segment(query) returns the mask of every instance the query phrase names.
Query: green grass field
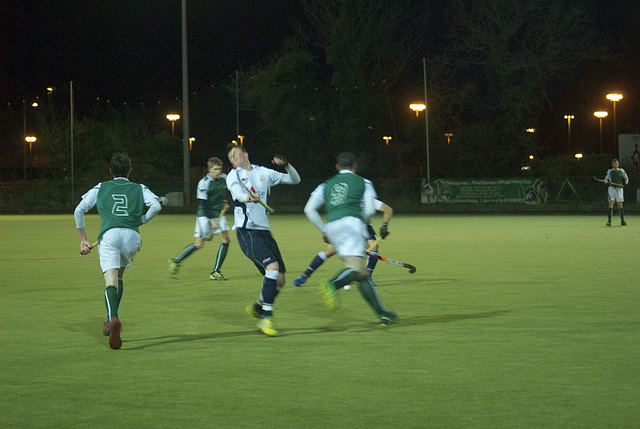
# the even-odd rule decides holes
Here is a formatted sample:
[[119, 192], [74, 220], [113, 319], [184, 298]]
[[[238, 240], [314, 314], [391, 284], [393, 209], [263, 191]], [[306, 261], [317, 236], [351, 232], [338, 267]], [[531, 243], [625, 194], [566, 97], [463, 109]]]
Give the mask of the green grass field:
[[[210, 242], [183, 263], [178, 281], [168, 278], [167, 261], [191, 242], [195, 216], [161, 215], [142, 228], [143, 247], [125, 276], [125, 294], [119, 311], [123, 326], [123, 349], [112, 351], [101, 331], [105, 315], [102, 278], [96, 254], [81, 257], [73, 216], [0, 216], [0, 427], [5, 428], [125, 428], [328, 428], [607, 428], [638, 427], [640, 416], [640, 292], [637, 267], [640, 224], [634, 216], [627, 219], [630, 226], [605, 228], [605, 216], [396, 216], [390, 224], [391, 235], [381, 244], [381, 254], [416, 265], [416, 273], [380, 261], [373, 276], [387, 305], [401, 316], [401, 322], [383, 331], [355, 288], [342, 292], [343, 307], [335, 313], [326, 313], [316, 284], [342, 266], [337, 257], [326, 262], [303, 288], [290, 284], [324, 246], [317, 231], [304, 216], [273, 215], [271, 228], [282, 250], [288, 268], [287, 285], [276, 301], [275, 318], [281, 337], [271, 339], [255, 331], [255, 323], [243, 309], [256, 298], [262, 281], [255, 267], [240, 253], [234, 236], [224, 269], [227, 283], [208, 280], [219, 241]], [[96, 238], [99, 218], [87, 216], [89, 239]]]

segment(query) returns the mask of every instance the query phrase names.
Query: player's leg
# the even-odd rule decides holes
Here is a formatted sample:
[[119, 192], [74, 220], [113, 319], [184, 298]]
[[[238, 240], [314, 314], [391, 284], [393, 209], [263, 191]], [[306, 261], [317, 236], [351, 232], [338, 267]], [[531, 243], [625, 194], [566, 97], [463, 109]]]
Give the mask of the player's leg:
[[[258, 329], [269, 336], [277, 336], [278, 333], [273, 322], [273, 310], [274, 302], [279, 290], [280, 270], [285, 268], [280, 266], [279, 260], [270, 249], [274, 246], [278, 248], [269, 231], [255, 230], [249, 230], [238, 228], [236, 232], [239, 246], [243, 252], [258, 268], [264, 276], [261, 288], [261, 292], [257, 302], [253, 305], [253, 309], [247, 306], [246, 311], [254, 317], [257, 312], [260, 319], [257, 325]], [[256, 308], [259, 303], [260, 309]]]
[[211, 230], [211, 226], [208, 218], [204, 217], [197, 217], [196, 220], [194, 232], [194, 242], [188, 245], [175, 257], [169, 260], [169, 273], [172, 278], [177, 278], [179, 267], [181, 262], [195, 252], [203, 247], [207, 235]]
[[626, 226], [626, 223], [624, 219], [624, 214], [623, 203], [621, 200], [618, 204], [619, 214], [621, 222], [621, 226]]
[[307, 268], [302, 275], [294, 280], [293, 283], [296, 286], [300, 286], [306, 282], [306, 281], [313, 273], [316, 270], [327, 260], [332, 256], [336, 254], [335, 249], [330, 243], [325, 250], [318, 253], [310, 263]]
[[608, 217], [607, 226], [611, 226], [611, 222], [613, 213], [613, 209], [615, 200], [615, 196], [614, 193], [615, 191], [611, 185], [608, 189]]
[[214, 232], [220, 237], [221, 243], [218, 250], [216, 254], [216, 261], [211, 273], [210, 279], [215, 280], [228, 280], [221, 272], [221, 268], [227, 255], [230, 241], [229, 232], [228, 234], [229, 229], [227, 225], [224, 217], [218, 220], [219, 224], [219, 228]]

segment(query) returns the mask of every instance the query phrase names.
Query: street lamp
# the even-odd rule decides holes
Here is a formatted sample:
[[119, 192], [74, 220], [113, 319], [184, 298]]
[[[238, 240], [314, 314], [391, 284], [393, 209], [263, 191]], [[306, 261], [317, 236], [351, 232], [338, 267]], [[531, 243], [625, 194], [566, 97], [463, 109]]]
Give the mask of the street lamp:
[[623, 97], [623, 95], [618, 93], [611, 93], [606, 95], [606, 98], [611, 101], [612, 101], [613, 105], [613, 127], [614, 131], [613, 135], [614, 139], [614, 154], [617, 153], [617, 136], [616, 113], [616, 102], [620, 101]]
[[419, 112], [423, 111], [426, 109], [426, 105], [423, 103], [413, 103], [409, 105], [410, 109], [416, 112], [416, 117], [420, 116], [419, 115]]
[[447, 138], [447, 143], [449, 146], [451, 139], [451, 137], [454, 135], [451, 133], [445, 133], [445, 135]]
[[[34, 136], [25, 136], [25, 146], [26, 148], [26, 143], [29, 143], [29, 159], [31, 160], [32, 157], [32, 143], [33, 143], [38, 139]], [[29, 164], [31, 165], [31, 161], [30, 160]]]
[[[26, 181], [27, 175], [27, 157], [26, 153], [27, 125], [27, 118], [26, 120], [27, 113], [27, 109], [26, 100], [22, 99], [23, 107], [23, 138], [25, 142], [23, 145], [23, 176]], [[30, 107], [38, 107], [38, 102], [33, 102]]]
[[193, 137], [191, 137], [187, 140], [189, 140], [189, 149], [191, 152], [192, 148], [192, 145], [195, 140], [195, 138]]
[[175, 136], [175, 121], [179, 120], [180, 119], [180, 115], [178, 114], [167, 114], [166, 117], [170, 122], [171, 120], [172, 130], [172, 136]]
[[391, 136], [383, 136], [383, 140], [385, 140], [387, 146], [389, 144], [389, 140], [393, 139], [392, 138]]
[[571, 119], [574, 119], [574, 115], [565, 115], [564, 118], [567, 119], [568, 123], [568, 145], [570, 151], [571, 149]]
[[243, 147], [243, 140], [245, 136], [241, 135], [238, 135], [238, 137], [240, 141], [240, 146]]
[[603, 137], [602, 122], [603, 118], [607, 117], [609, 112], [605, 111], [597, 111], [593, 113], [595, 114], [593, 115], [599, 118], [600, 133], [600, 153], [603, 153]]

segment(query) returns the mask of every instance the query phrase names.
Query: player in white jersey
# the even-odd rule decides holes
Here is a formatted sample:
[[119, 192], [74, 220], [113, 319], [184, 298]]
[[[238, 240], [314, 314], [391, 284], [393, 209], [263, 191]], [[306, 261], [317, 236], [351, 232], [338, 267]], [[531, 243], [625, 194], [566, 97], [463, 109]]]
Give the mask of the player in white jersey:
[[234, 215], [234, 225], [232, 229], [236, 231], [239, 245], [245, 255], [253, 262], [264, 277], [260, 295], [256, 303], [248, 306], [245, 311], [258, 319], [257, 328], [268, 336], [277, 336], [278, 333], [273, 322], [273, 305], [278, 292], [285, 283], [285, 275], [286, 269], [278, 245], [271, 235], [267, 210], [259, 202], [267, 203], [271, 187], [280, 184], [299, 184], [301, 179], [295, 168], [289, 164], [285, 158], [277, 155], [273, 158], [272, 163], [285, 168], [287, 174], [268, 168], [251, 164], [247, 152], [243, 147], [231, 144], [227, 149], [229, 160], [234, 168], [227, 176], [227, 187], [233, 197]]
[[[100, 263], [105, 281], [105, 303], [107, 310], [107, 320], [104, 325], [103, 335], [109, 336], [109, 344], [112, 349], [120, 349], [122, 342], [120, 335], [121, 323], [118, 317], [118, 309], [123, 293], [123, 273], [141, 247], [141, 239], [138, 228], [152, 219], [161, 209], [158, 197], [145, 186], [127, 180], [131, 170], [131, 160], [126, 154], [117, 153], [112, 156], [110, 170], [115, 180], [100, 183], [84, 194], [74, 213], [75, 222], [81, 240], [80, 249], [82, 254], [88, 254], [92, 248], [85, 231], [84, 214], [97, 205], [101, 221], [98, 250]], [[150, 208], [143, 215], [143, 209], [145, 205]]]

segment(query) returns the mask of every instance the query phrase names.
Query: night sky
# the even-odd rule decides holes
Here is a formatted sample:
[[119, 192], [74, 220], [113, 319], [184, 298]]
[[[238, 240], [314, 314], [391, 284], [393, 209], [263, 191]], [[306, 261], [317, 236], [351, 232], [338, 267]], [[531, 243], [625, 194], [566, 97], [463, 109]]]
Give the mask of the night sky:
[[[115, 103], [149, 103], [173, 101], [182, 97], [181, 62], [181, 0], [109, 0], [81, 1], [8, 0], [0, 5], [0, 92], [3, 104], [19, 105], [21, 101], [43, 95], [47, 86], [66, 87], [72, 79], [78, 105], [86, 100], [109, 100]], [[196, 92], [228, 82], [237, 69], [251, 67], [278, 50], [282, 41], [295, 33], [291, 22], [304, 17], [299, 0], [188, 0], [189, 66], [189, 91]], [[640, 132], [640, 7], [637, 1], [621, 0], [566, 0], [571, 3], [585, 5], [595, 18], [598, 31], [619, 56], [619, 67], [614, 70], [583, 70], [597, 80], [586, 82], [584, 76], [570, 76], [558, 84], [558, 90], [567, 94], [550, 114], [560, 128], [567, 125], [560, 114], [575, 114], [576, 131], [589, 127], [590, 134], [597, 125], [592, 111], [603, 108], [611, 111], [611, 103], [604, 99], [606, 92], [619, 91], [626, 97], [618, 105], [619, 132]], [[434, 7], [444, 0], [434, 0], [428, 3]]]
[[[181, 96], [181, 0], [130, 0], [64, 1], [60, 2], [25, 0], [4, 2], [0, 14], [2, 18], [0, 89], [6, 102], [14, 102], [41, 94], [47, 86], [66, 87], [72, 79], [78, 93], [119, 102], [150, 102]], [[188, 0], [189, 68], [190, 88], [194, 90], [208, 86], [234, 73], [237, 68], [254, 66], [260, 59], [276, 51], [282, 40], [293, 34], [290, 18], [300, 16], [302, 11], [298, 0], [241, 1], [235, 0], [198, 1]]]

